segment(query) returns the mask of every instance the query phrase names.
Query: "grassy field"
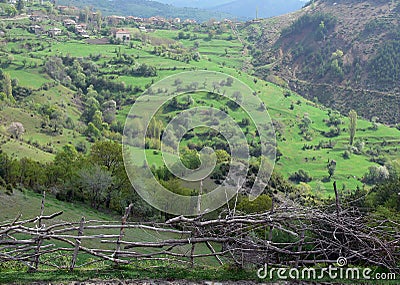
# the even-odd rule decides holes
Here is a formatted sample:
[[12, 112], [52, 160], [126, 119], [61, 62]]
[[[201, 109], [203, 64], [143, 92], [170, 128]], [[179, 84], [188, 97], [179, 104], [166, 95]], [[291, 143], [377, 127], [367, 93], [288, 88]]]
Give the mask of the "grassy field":
[[[119, 224], [122, 217], [114, 213], [107, 213], [95, 210], [81, 203], [70, 203], [57, 200], [51, 195], [47, 195], [44, 214], [49, 215], [59, 211], [63, 211], [62, 215], [50, 221], [45, 222], [47, 226], [58, 223], [64, 222], [79, 223], [82, 217], [87, 221], [100, 221], [111, 224]], [[0, 220], [4, 222], [11, 221], [20, 214], [22, 214], [22, 220], [36, 217], [40, 212], [40, 208], [42, 196], [31, 191], [22, 189], [24, 190], [15, 190], [12, 196], [0, 192]], [[182, 238], [182, 236], [171, 233], [159, 232], [143, 229], [125, 229], [124, 241], [152, 242], [161, 241], [165, 239]], [[115, 245], [101, 243], [100, 239], [96, 240], [82, 240], [82, 245], [90, 248], [111, 249], [115, 249]], [[88, 230], [84, 232], [87, 234], [96, 234], [119, 235], [119, 228], [107, 230]], [[206, 264], [211, 266], [219, 264], [214, 258], [201, 258], [197, 260], [200, 264]], [[210, 252], [206, 245], [199, 244], [196, 248], [196, 254], [205, 254]], [[191, 245], [176, 247], [176, 253], [185, 253], [190, 251]], [[137, 252], [147, 253], [155, 251], [145, 248], [137, 248]], [[81, 263], [86, 261], [90, 257], [83, 253], [79, 260]], [[51, 241], [59, 246], [70, 246], [56, 241]], [[219, 245], [214, 245], [217, 250]]]

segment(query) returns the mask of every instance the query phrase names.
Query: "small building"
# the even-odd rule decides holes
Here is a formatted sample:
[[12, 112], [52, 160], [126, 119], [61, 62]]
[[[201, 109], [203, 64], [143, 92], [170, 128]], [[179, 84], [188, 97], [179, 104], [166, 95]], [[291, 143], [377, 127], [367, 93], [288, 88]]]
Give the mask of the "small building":
[[121, 16], [111, 15], [113, 16], [108, 16], [106, 19], [109, 24], [117, 24], [122, 22], [126, 20], [126, 17], [122, 16]]
[[147, 32], [147, 30], [145, 26], [140, 26], [139, 28], [140, 32], [145, 32], [143, 33]]
[[85, 38], [90, 38], [89, 34], [88, 33], [85, 29], [81, 28], [78, 29], [77, 27], [76, 31], [76, 35], [77, 33], [80, 37]]
[[173, 21], [173, 23], [177, 24], [181, 23], [181, 19], [179, 18], [174, 18]]
[[195, 24], [198, 22], [196, 20], [192, 19], [187, 19], [183, 22], [186, 24]]
[[65, 27], [73, 26], [76, 25], [76, 21], [71, 19], [65, 19], [63, 22]]
[[41, 26], [37, 25], [32, 25], [30, 26], [29, 27], [29, 32], [36, 34], [41, 34], [43, 32], [43, 28]]
[[42, 21], [43, 17], [42, 15], [31, 15], [29, 18], [31, 21], [38, 22]]
[[61, 29], [57, 28], [52, 28], [49, 30], [48, 31], [49, 36], [56, 36], [61, 35], [61, 31], [62, 33]]
[[117, 30], [115, 34], [116, 39], [118, 39], [122, 41], [130, 41], [131, 37], [131, 35], [129, 31], [124, 29], [120, 29], [122, 30]]

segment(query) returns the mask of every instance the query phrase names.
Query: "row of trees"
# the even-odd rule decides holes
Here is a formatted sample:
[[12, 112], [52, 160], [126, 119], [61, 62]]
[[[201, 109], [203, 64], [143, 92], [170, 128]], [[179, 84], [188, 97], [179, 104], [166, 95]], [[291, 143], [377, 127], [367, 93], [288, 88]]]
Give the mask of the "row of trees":
[[56, 156], [53, 162], [44, 164], [28, 158], [24, 158], [20, 160], [12, 159], [6, 153], [0, 152], [0, 187], [14, 188], [18, 185], [31, 189], [38, 192], [49, 189], [58, 199], [66, 201], [78, 201], [89, 204], [94, 208], [122, 212], [127, 205], [131, 202], [135, 203], [135, 207], [134, 211], [140, 216], [153, 216], [156, 212], [144, 203], [138, 196], [132, 187], [125, 171], [122, 155], [122, 150], [121, 145], [115, 142], [107, 141], [100, 141], [93, 144], [89, 155], [81, 155], [72, 145], [66, 145]]

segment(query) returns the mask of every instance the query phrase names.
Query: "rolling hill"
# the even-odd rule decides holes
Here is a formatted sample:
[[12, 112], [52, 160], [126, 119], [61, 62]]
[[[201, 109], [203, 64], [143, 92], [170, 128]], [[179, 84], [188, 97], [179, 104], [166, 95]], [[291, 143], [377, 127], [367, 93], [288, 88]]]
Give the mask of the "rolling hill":
[[[400, 41], [400, 1], [356, 1], [350, 0], [336, 1], [320, 0], [313, 3], [295, 14], [287, 15], [265, 21], [259, 25], [247, 24], [245, 29], [249, 39], [253, 42], [255, 47], [253, 51], [255, 56], [253, 63], [258, 74], [265, 77], [276, 75], [284, 79], [291, 88], [309, 99], [316, 99], [325, 105], [339, 110], [344, 113], [348, 113], [350, 109], [354, 109], [364, 117], [370, 119], [376, 116], [382, 122], [390, 124], [400, 123], [399, 95], [400, 67], [399, 49]], [[254, 36], [256, 30], [258, 35]]]

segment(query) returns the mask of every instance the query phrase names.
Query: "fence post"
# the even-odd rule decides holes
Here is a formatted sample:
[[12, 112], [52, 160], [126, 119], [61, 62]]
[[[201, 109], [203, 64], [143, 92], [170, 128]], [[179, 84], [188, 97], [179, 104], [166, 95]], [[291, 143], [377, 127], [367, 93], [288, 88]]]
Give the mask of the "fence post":
[[[270, 265], [271, 259], [272, 256], [270, 251], [270, 247], [269, 247], [271, 243], [273, 238], [273, 234], [274, 226], [272, 225], [269, 226], [268, 236], [268, 240], [267, 257], [267, 262], [266, 260], [267, 265]], [[274, 212], [275, 202], [275, 198], [272, 194], [271, 205], [270, 215], [272, 215]], [[272, 220], [271, 221], [272, 223]]]
[[41, 238], [39, 235], [39, 231], [42, 227], [42, 216], [44, 215], [45, 201], [46, 196], [46, 192], [44, 190], [41, 203], [41, 207], [40, 216], [39, 216], [37, 221], [38, 225], [37, 226], [38, 232], [38, 237], [36, 238], [36, 242], [37, 246], [35, 250], [34, 261], [33, 260], [34, 265], [34, 269], [32, 268], [29, 269], [30, 272], [35, 271], [38, 269], [40, 261], [40, 248], [43, 242], [42, 236]]
[[[194, 261], [195, 247], [195, 243], [192, 243], [191, 251], [190, 256], [190, 260], [191, 266], [193, 269], [194, 265]], [[189, 245], [190, 243], [190, 238], [189, 240]]]
[[70, 271], [73, 271], [76, 264], [76, 262], [79, 250], [81, 244], [81, 240], [79, 237], [81, 237], [83, 234], [84, 227], [85, 221], [85, 217], [82, 217], [79, 228], [78, 233], [78, 238], [75, 241], [75, 247], [71, 263], [70, 267]]
[[[133, 206], [132, 202], [128, 207], [125, 208], [125, 213], [122, 219], [120, 231], [119, 237], [118, 237], [116, 249], [113, 255], [114, 259], [118, 259], [118, 255], [121, 248], [121, 242], [123, 237], [125, 233], [125, 226], [131, 210]], [[116, 261], [116, 262], [118, 266], [118, 261]]]
[[340, 201], [339, 193], [338, 193], [336, 181], [335, 180], [333, 184], [335, 196], [336, 212], [337, 217], [338, 219], [342, 210], [341, 208]]

